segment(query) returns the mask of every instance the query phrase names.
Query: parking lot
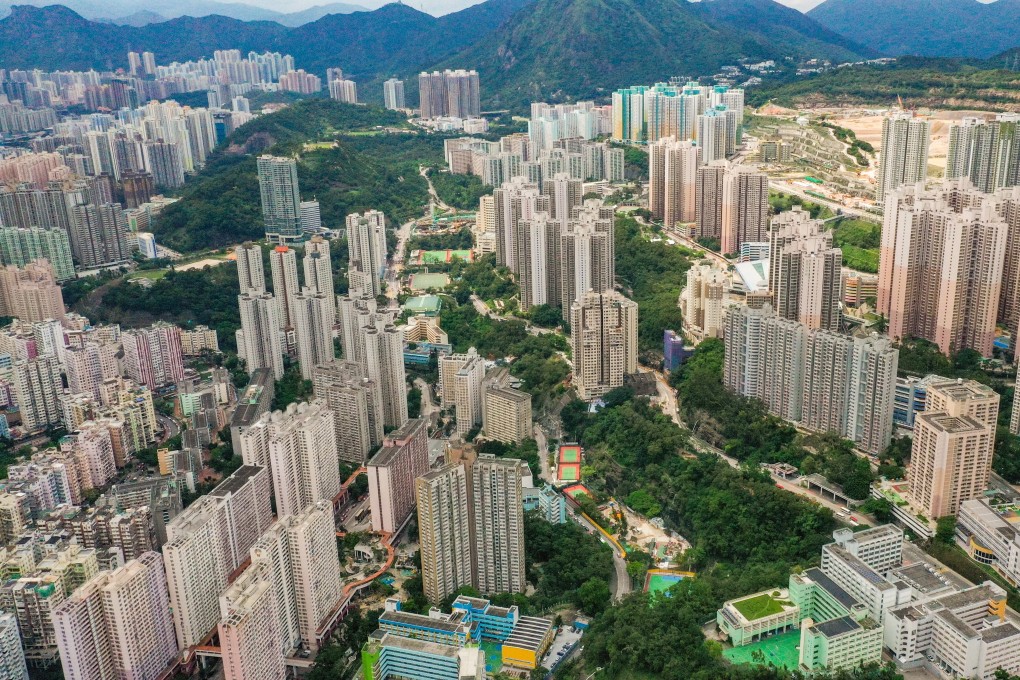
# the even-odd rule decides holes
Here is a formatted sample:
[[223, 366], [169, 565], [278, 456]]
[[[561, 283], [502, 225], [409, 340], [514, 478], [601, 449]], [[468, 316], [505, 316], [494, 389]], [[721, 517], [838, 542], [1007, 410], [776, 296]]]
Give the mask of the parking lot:
[[581, 640], [582, 636], [581, 632], [576, 632], [572, 626], [563, 625], [559, 629], [548, 650], [541, 663], [544, 668], [551, 670], [568, 655], [570, 650]]

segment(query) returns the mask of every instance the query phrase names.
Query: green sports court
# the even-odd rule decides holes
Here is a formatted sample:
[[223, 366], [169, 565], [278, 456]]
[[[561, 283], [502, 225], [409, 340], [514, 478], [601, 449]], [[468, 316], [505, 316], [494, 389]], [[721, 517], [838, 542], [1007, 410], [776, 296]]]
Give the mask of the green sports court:
[[[750, 664], [762, 666], [774, 665], [789, 670], [797, 670], [799, 663], [800, 629], [769, 637], [750, 644], [723, 650], [723, 656], [730, 662], [736, 664]], [[760, 651], [764, 658], [764, 664], [762, 660], [755, 653]]]

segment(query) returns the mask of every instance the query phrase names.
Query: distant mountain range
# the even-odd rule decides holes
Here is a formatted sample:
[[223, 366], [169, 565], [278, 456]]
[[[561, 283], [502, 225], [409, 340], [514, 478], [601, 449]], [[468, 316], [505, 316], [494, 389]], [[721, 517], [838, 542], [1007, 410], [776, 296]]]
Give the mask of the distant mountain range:
[[478, 67], [485, 88], [493, 88], [504, 97], [492, 105], [515, 106], [532, 99], [602, 96], [621, 86], [666, 80], [672, 76], [694, 77], [714, 74], [722, 65], [736, 64], [742, 59], [784, 61], [786, 57], [830, 59], [837, 62], [860, 59], [872, 52], [826, 29], [799, 12], [769, 0], [714, 0], [692, 4], [683, 0], [536, 0], [483, 40], [452, 58], [446, 65]]
[[[183, 16], [202, 17], [216, 15], [247, 21], [274, 21], [286, 26], [296, 27], [316, 20], [328, 14], [345, 14], [369, 9], [360, 5], [336, 2], [312, 7], [298, 12], [285, 13], [237, 2], [220, 2], [216, 0], [148, 0], [140, 10], [138, 0], [62, 0], [61, 4], [85, 18], [102, 22], [139, 27]], [[0, 2], [0, 16], [7, 16], [15, 4], [25, 4], [38, 7], [43, 7], [55, 4], [50, 0], [23, 0], [16, 3]]]
[[216, 49], [271, 50], [292, 54], [298, 66], [321, 74], [328, 66], [339, 66], [374, 92], [380, 78], [396, 75], [410, 77], [418, 70], [435, 66], [478, 68], [487, 105], [517, 107], [531, 99], [563, 99], [598, 96], [624, 85], [656, 82], [675, 76], [695, 77], [715, 74], [721, 66], [747, 60], [773, 59], [786, 70], [803, 59], [816, 58], [844, 62], [878, 54], [822, 26], [806, 15], [770, 0], [708, 0], [697, 3], [677, 0], [489, 0], [463, 10], [437, 18], [402, 4], [390, 4], [370, 12], [331, 14], [293, 28], [269, 21], [242, 21], [221, 16], [183, 17], [137, 26], [90, 21], [63, 6], [15, 6], [10, 16], [0, 21], [0, 64], [7, 68], [81, 69], [126, 67], [127, 51], [155, 51], [158, 63], [208, 56]]
[[988, 4], [972, 0], [826, 0], [806, 14], [829, 29], [879, 52], [893, 56], [903, 55], [987, 58], [1020, 45], [1020, 0], [997, 0]]

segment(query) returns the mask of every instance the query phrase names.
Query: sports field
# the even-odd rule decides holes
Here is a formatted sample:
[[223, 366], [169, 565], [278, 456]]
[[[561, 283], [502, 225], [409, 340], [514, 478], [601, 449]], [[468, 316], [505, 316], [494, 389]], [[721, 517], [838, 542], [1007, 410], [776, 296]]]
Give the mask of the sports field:
[[418, 273], [411, 276], [410, 287], [416, 291], [422, 291], [430, 289], [442, 289], [449, 285], [450, 279], [448, 275], [443, 273]]
[[749, 621], [753, 621], [762, 618], [775, 614], [781, 613], [784, 609], [780, 602], [767, 593], [763, 593], [756, 596], [733, 602], [733, 606]]
[[581, 484], [574, 484], [574, 485], [564, 488], [562, 492], [573, 498], [575, 498], [580, 495], [585, 495], [592, 496], [591, 492], [586, 487]]
[[[799, 664], [800, 630], [794, 630], [789, 632], [766, 638], [755, 643], [723, 650], [723, 656], [733, 664], [750, 664], [767, 666], [771, 664], [790, 670], [796, 670]], [[756, 651], [761, 651], [764, 656], [764, 663], [753, 658]]]
[[684, 577], [678, 574], [660, 573], [649, 573], [646, 579], [645, 591], [651, 593], [664, 592], [677, 583], [681, 581]]
[[562, 462], [568, 462], [573, 463], [580, 462], [581, 456], [581, 446], [570, 446], [564, 445], [559, 448], [559, 460]]
[[580, 464], [576, 463], [560, 463], [557, 467], [557, 479], [561, 482], [576, 482], [580, 480]]
[[485, 655], [485, 661], [487, 674], [494, 675], [500, 672], [502, 665], [502, 646], [499, 642], [484, 640], [479, 644]]

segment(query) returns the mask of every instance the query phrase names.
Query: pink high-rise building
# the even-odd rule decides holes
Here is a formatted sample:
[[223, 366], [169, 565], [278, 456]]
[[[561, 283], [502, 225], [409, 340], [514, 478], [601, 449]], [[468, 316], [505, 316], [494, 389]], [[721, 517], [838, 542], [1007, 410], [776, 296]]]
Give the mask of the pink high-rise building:
[[415, 506], [414, 480], [429, 470], [428, 442], [426, 421], [422, 419], [411, 419], [400, 428], [385, 436], [382, 449], [372, 458], [367, 467], [368, 472], [372, 530], [395, 533], [406, 523]]
[[122, 334], [125, 368], [130, 378], [154, 390], [164, 385], [181, 381], [184, 377], [184, 368], [180, 329], [166, 322], [158, 322], [147, 328], [127, 331]]
[[156, 680], [177, 656], [178, 648], [175, 640], [162, 558], [156, 552], [146, 552], [113, 572], [102, 572], [76, 591], [53, 610], [53, 621], [65, 678], [69, 680], [94, 680], [98, 678], [121, 678], [127, 680]]
[[906, 186], [887, 194], [881, 244], [878, 290], [878, 312], [888, 318], [888, 334], [895, 339], [918, 337], [936, 343], [945, 354], [970, 347], [986, 356], [991, 355], [1002, 284], [1008, 225], [1001, 215], [1001, 201], [992, 195], [979, 192], [964, 180], [948, 181], [927, 192], [921, 184]]

